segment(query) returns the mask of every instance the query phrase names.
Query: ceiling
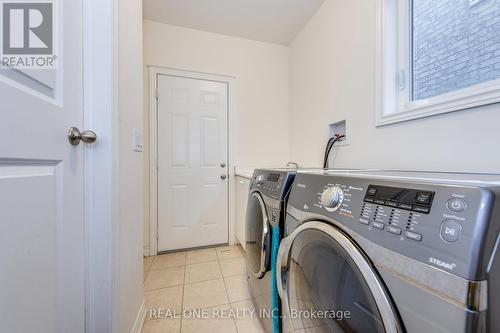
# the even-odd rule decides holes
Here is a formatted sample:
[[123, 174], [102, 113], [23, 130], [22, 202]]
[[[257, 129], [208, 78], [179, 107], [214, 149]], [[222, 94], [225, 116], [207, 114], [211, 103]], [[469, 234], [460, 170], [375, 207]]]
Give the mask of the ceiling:
[[168, 24], [239, 37], [267, 42], [288, 45], [308, 21], [325, 0], [143, 0], [143, 17], [146, 19]]

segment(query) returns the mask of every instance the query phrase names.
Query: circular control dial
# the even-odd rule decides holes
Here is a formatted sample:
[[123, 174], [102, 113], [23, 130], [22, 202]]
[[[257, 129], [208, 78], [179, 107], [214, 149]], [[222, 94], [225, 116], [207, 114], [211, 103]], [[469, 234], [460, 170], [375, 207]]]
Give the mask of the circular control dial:
[[327, 211], [333, 212], [339, 209], [343, 201], [344, 197], [343, 191], [338, 187], [332, 187], [328, 188], [322, 193], [321, 198], [321, 203]]
[[265, 179], [264, 175], [260, 175], [256, 177], [256, 182], [258, 186], [262, 185], [263, 184]]

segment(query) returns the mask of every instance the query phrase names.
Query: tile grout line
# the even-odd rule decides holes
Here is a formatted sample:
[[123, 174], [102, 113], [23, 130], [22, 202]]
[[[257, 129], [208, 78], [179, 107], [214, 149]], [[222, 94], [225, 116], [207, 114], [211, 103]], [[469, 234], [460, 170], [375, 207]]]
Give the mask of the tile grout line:
[[211, 260], [197, 263], [191, 264], [186, 264], [186, 272], [188, 266], [199, 266], [197, 267], [199, 270], [199, 267], [205, 265], [209, 264], [211, 265], [217, 263], [218, 268], [219, 266], [219, 271], [220, 275], [219, 277], [203, 279], [204, 280], [194, 281], [185, 281], [186, 286], [187, 285], [190, 285], [203, 282], [208, 281], [216, 280], [222, 278], [222, 274], [220, 266], [218, 263], [218, 259], [216, 255], [216, 260]]
[[186, 279], [187, 267], [187, 251], [185, 252], [185, 256], [184, 275], [182, 288], [183, 288], [182, 294], [181, 307], [180, 311], [181, 311], [180, 315], [181, 317], [180, 322], [179, 333], [183, 332], [182, 331], [183, 321], [184, 299], [186, 283], [185, 284]]
[[[160, 288], [149, 289], [144, 291], [155, 291], [182, 286], [181, 313], [179, 333], [181, 333], [184, 324], [183, 311], [185, 303], [185, 298], [186, 286], [204, 282], [218, 280], [222, 278], [227, 299], [227, 304], [216, 305], [209, 307], [201, 307], [204, 308], [214, 308], [220, 306], [229, 306], [230, 309], [232, 309], [232, 304], [230, 300], [228, 289], [226, 282], [226, 278], [231, 278], [243, 275], [245, 274], [240, 274], [225, 276], [222, 270], [222, 262], [225, 261], [238, 258], [244, 258], [244, 256], [239, 256], [232, 258], [232, 257], [223, 259], [219, 254], [219, 253], [215, 247], [216, 260], [205, 261], [188, 265], [187, 260], [187, 252], [189, 251], [184, 251], [184, 265], [174, 265], [169, 267], [161, 268], [153, 268], [153, 263], [161, 256], [153, 256], [153, 258], [148, 266], [146, 276], [144, 283], [151, 273], [151, 271], [162, 270], [168, 270], [170, 269], [184, 267], [184, 271], [183, 280], [182, 284], [162, 287]], [[198, 281], [190, 283], [187, 283], [187, 266], [192, 265], [211, 263], [215, 263], [217, 261], [218, 266], [221, 276], [220, 278]], [[233, 317], [233, 326], [238, 333], [238, 327], [236, 323], [236, 319]]]
[[[150, 270], [150, 268], [152, 265], [154, 258], [151, 259], [151, 263], [150, 265], [146, 265], [148, 266], [144, 274], [143, 281], [143, 295], [146, 291], [145, 288], [145, 283]], [[142, 327], [140, 333], [142, 333], [142, 332], [144, 328], [145, 323], [147, 319], [147, 314], [146, 312], [146, 317], [144, 320], [143, 326]], [[143, 257], [143, 262], [149, 257]], [[147, 307], [146, 310], [147, 312]]]
[[153, 262], [155, 258], [153, 257], [149, 265], [148, 266], [148, 270], [147, 271], [149, 275], [149, 271], [150, 272], [152, 268]]
[[[145, 283], [149, 274], [151, 270], [151, 268], [156, 257], [157, 256], [149, 256], [152, 257], [150, 265], [148, 265], [148, 270], [147, 268], [146, 273], [144, 277], [143, 284], [143, 294], [148, 291], [150, 291], [145, 289]], [[141, 333], [144, 328], [144, 323], [143, 326], [141, 329]], [[148, 318], [146, 313], [146, 315], [145, 322]], [[144, 258], [146, 258], [145, 256]]]
[[174, 288], [177, 287], [184, 286], [184, 284], [175, 284], [177, 285], [166, 286], [157, 288], [149, 289], [144, 289], [144, 292], [156, 291], [164, 289]]
[[[147, 274], [148, 274], [150, 269], [150, 265], [147, 265], [146, 272], [145, 270], [145, 275], [144, 279], [146, 278]], [[147, 258], [148, 257], [143, 257], [143, 263]], [[152, 265], [152, 261], [151, 259], [151, 263]]]
[[149, 271], [150, 270], [159, 270], [172, 268], [176, 267], [180, 267], [186, 265], [186, 260], [184, 260], [184, 264], [176, 264], [169, 266], [163, 267], [154, 268], [154, 261], [159, 258], [164, 256], [168, 256], [173, 254], [177, 254], [184, 253], [185, 257], [184, 259], [186, 259], [187, 252], [186, 251], [182, 251], [182, 252], [171, 253], [167, 254], [162, 254], [154, 256], [154, 260], [151, 263]]
[[[229, 295], [228, 290], [226, 283], [226, 280], [222, 271], [221, 261], [217, 253], [218, 258], [219, 258], [218, 262], [219, 266], [219, 269], [221, 273], [225, 291], [226, 292], [226, 296], [229, 304], [229, 309], [232, 310], [233, 310], [232, 306], [231, 305], [231, 300]], [[236, 333], [238, 333], [238, 327], [236, 323], [236, 321], [233, 317], [233, 324], [236, 330]]]
[[165, 267], [159, 268], [152, 268], [148, 271], [155, 270], [163, 270], [179, 267], [183, 267], [187, 265], [176, 265], [174, 266]]
[[151, 265], [150, 263], [148, 270], [147, 268], [146, 273], [144, 277], [143, 285], [145, 285], [145, 283], [149, 274], [149, 273], [151, 270], [152, 264], [153, 266], [153, 262], [155, 258], [154, 256], [152, 260], [151, 261]]
[[206, 282], [219, 280], [224, 278], [222, 277], [222, 275], [221, 277], [207, 279], [205, 280], [198, 281], [187, 283], [184, 284], [186, 285], [192, 285]]

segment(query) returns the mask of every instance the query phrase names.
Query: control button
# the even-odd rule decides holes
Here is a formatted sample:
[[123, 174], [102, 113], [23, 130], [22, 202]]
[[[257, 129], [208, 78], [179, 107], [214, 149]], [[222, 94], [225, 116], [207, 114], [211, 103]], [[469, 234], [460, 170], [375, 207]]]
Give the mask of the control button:
[[335, 211], [339, 208], [342, 203], [343, 199], [343, 190], [337, 187], [330, 187], [332, 188], [328, 188], [322, 193], [321, 198], [321, 203], [327, 210], [331, 211]]
[[363, 200], [366, 202], [373, 203], [374, 202], [374, 198], [370, 198], [368, 197]]
[[375, 198], [374, 203], [381, 205], [384, 205], [385, 204], [385, 200], [380, 199], [376, 199]]
[[404, 237], [409, 239], [420, 242], [422, 239], [422, 235], [420, 234], [408, 231], [405, 231]]
[[383, 223], [377, 222], [375, 221], [372, 223], [373, 227], [374, 227], [378, 229], [383, 230], [385, 226]]
[[398, 207], [405, 210], [412, 210], [413, 206], [414, 205], [403, 203], [399, 203]]
[[367, 195], [374, 196], [376, 195], [377, 189], [376, 187], [372, 187], [370, 186], [367, 191]]
[[413, 209], [413, 211], [422, 213], [429, 214], [430, 211], [430, 207], [414, 206]]
[[466, 209], [467, 207], [467, 205], [465, 201], [461, 199], [455, 198], [451, 199], [447, 202], [447, 207], [450, 211], [455, 212], [460, 212]]
[[403, 231], [399, 228], [391, 226], [388, 226], [387, 229], [387, 231], [393, 234], [400, 235], [402, 232]]
[[432, 196], [432, 193], [430, 192], [418, 192], [415, 199], [417, 203], [421, 204], [426, 205], [430, 204]]
[[462, 225], [457, 221], [448, 219], [443, 222], [441, 226], [441, 231], [440, 233], [441, 237], [444, 241], [452, 243], [458, 241], [460, 237], [462, 229]]
[[390, 200], [386, 201], [385, 200], [385, 205], [388, 206], [397, 208], [398, 207], [398, 203], [394, 201], [388, 201]]
[[364, 218], [360, 218], [359, 221], [361, 223], [367, 225], [369, 225], [370, 221], [369, 223], [369, 219]]

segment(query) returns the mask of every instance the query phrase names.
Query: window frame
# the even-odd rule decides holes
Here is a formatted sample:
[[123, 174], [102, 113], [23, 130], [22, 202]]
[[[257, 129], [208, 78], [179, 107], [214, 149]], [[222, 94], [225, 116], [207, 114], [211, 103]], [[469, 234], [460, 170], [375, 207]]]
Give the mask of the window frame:
[[[411, 0], [377, 0], [376, 65], [376, 87], [375, 91], [376, 113], [376, 126], [380, 126], [426, 117], [483, 106], [500, 102], [500, 78], [422, 100], [411, 101], [412, 86], [411, 67], [412, 57], [411, 4]], [[400, 84], [404, 81], [404, 86]]]

